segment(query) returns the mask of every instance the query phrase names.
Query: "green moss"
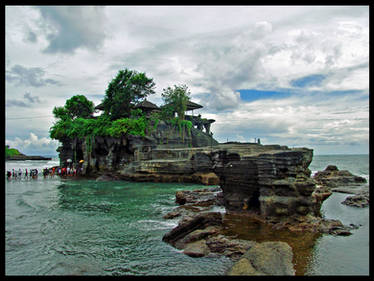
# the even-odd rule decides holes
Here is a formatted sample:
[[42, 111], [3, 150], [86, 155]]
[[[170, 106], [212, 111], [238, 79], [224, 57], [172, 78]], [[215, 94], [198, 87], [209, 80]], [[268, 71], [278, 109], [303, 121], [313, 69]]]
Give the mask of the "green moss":
[[183, 141], [184, 141], [184, 133], [186, 129], [188, 133], [190, 137], [191, 135], [191, 129], [193, 125], [191, 121], [185, 120], [183, 120], [177, 117], [175, 117], [169, 121], [174, 127], [175, 125], [176, 130], [179, 129], [179, 134]]

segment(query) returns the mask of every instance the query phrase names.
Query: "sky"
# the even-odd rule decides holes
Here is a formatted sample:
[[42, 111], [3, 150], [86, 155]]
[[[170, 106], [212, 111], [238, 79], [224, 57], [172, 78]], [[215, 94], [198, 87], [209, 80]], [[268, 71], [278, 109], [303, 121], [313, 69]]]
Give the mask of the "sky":
[[79, 94], [84, 95], [97, 106], [103, 100], [107, 86], [120, 70], [129, 69], [144, 73], [156, 83], [156, 93], [146, 98], [157, 105], [162, 105], [161, 91], [169, 86], [186, 84], [191, 92], [191, 100], [204, 106], [193, 113], [216, 120], [211, 127], [214, 138], [220, 142], [232, 141], [251, 142], [260, 137], [261, 143], [313, 148], [315, 154], [367, 154], [369, 150], [369, 6], [5, 6], [5, 143], [29, 155], [57, 155], [58, 141], [49, 138], [49, 129], [56, 121], [52, 113], [54, 106], [64, 106], [67, 99]]

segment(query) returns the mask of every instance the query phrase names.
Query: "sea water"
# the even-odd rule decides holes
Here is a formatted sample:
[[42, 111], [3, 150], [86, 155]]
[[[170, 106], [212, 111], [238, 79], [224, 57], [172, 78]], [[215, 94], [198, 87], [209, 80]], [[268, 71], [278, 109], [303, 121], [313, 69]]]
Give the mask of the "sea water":
[[[359, 208], [348, 206], [341, 204], [351, 194], [338, 193], [334, 193], [323, 203], [321, 211], [324, 217], [328, 219], [338, 219], [345, 225], [354, 224], [359, 226], [359, 228], [350, 232], [354, 233], [348, 237], [338, 236], [324, 235], [317, 240], [314, 248], [313, 255], [306, 274], [311, 275], [369, 275], [369, 207], [365, 208]], [[327, 165], [336, 165], [341, 170], [347, 170], [356, 175], [366, 178], [369, 184], [369, 155], [318, 155], [313, 157], [313, 160], [310, 166], [312, 173], [325, 169]]]
[[[5, 275], [223, 275], [232, 265], [232, 261], [225, 257], [212, 257], [192, 258], [162, 241], [163, 235], [177, 225], [179, 219], [165, 220], [163, 216], [177, 207], [175, 200], [175, 192], [179, 190], [191, 190], [206, 187], [201, 185], [174, 183], [144, 183], [120, 181], [102, 182], [70, 178], [62, 179], [56, 176], [52, 178], [44, 178], [40, 173], [37, 179], [5, 179]], [[329, 235], [323, 235], [314, 240], [305, 262], [303, 274], [310, 275], [367, 275], [369, 271], [369, 208], [358, 209], [340, 204], [348, 194], [335, 193], [323, 203], [322, 210], [325, 217], [339, 219], [345, 224], [353, 223], [362, 225], [349, 237], [337, 237]], [[312, 171], [323, 170], [328, 164], [335, 164], [341, 169], [346, 169], [357, 175], [369, 177], [368, 155], [356, 156], [315, 156], [310, 167]], [[57, 158], [50, 161], [7, 161], [5, 170], [38, 168], [41, 173], [42, 168], [58, 165]]]

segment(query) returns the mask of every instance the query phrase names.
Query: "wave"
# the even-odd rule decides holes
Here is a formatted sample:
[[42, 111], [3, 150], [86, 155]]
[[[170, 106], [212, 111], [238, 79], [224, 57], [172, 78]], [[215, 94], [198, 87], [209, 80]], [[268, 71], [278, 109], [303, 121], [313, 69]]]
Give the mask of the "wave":
[[140, 220], [136, 222], [139, 223], [144, 227], [148, 229], [156, 230], [169, 229], [176, 227], [178, 224], [178, 222], [174, 220], [161, 221], [157, 220]]

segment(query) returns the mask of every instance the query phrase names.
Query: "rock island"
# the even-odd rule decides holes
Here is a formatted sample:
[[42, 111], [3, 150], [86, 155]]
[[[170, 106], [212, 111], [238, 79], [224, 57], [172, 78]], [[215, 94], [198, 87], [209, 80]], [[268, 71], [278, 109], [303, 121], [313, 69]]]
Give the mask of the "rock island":
[[[184, 249], [184, 253], [196, 257], [207, 255], [210, 253], [221, 254], [238, 259], [243, 255], [246, 259], [240, 261], [240, 272], [251, 275], [274, 274], [295, 274], [290, 261], [293, 257], [288, 245], [273, 243], [255, 246], [254, 241], [241, 241], [224, 236], [225, 223], [221, 213], [209, 211], [209, 206], [219, 205], [224, 207], [227, 215], [243, 214], [250, 218], [270, 225], [275, 229], [285, 229], [298, 232], [315, 232], [339, 235], [350, 235], [349, 228], [336, 220], [324, 220], [321, 215], [320, 208], [324, 200], [331, 195], [331, 191], [318, 185], [311, 177], [309, 166], [313, 157], [313, 150], [308, 148], [293, 148], [277, 145], [263, 145], [259, 143], [240, 143], [234, 142], [220, 143], [214, 139], [210, 125], [216, 121], [193, 113], [203, 106], [191, 101], [188, 87], [184, 85], [169, 87], [162, 92], [164, 105], [159, 106], [147, 100], [147, 96], [154, 93], [154, 81], [142, 73], [126, 69], [118, 72], [117, 76], [109, 84], [102, 103], [96, 106], [83, 95], [77, 95], [66, 101], [65, 107], [55, 107], [53, 112], [58, 121], [50, 128], [51, 138], [57, 139], [62, 143], [58, 149], [61, 166], [79, 166], [83, 175], [101, 180], [121, 180], [163, 182], [184, 182], [220, 186], [215, 191], [203, 190], [196, 193], [184, 193], [176, 194], [176, 200], [182, 207], [164, 217], [166, 219], [182, 216], [179, 225], [164, 236], [164, 241], [180, 249]], [[256, 261], [253, 257], [264, 251], [271, 255], [270, 259], [277, 260], [275, 248], [285, 253], [280, 256], [287, 257], [284, 266], [274, 271], [275, 266], [267, 270], [256, 265], [263, 257]], [[101, 114], [94, 117], [95, 112]], [[243, 263], [246, 269], [242, 270]]]

